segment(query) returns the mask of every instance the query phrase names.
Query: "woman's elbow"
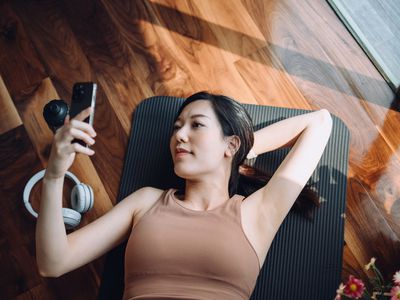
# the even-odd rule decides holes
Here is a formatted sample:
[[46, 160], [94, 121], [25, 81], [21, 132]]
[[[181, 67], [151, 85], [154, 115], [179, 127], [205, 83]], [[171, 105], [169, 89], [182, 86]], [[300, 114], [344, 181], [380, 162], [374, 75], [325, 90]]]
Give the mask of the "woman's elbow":
[[55, 270], [48, 270], [38, 267], [38, 271], [40, 276], [50, 278], [57, 278], [61, 276], [62, 274], [63, 276], [63, 274], [55, 272]]
[[321, 118], [324, 120], [332, 120], [332, 118], [330, 112], [326, 109], [325, 108], [318, 110], [318, 111], [320, 115], [320, 119]]
[[61, 268], [58, 267], [53, 264], [54, 265], [48, 266], [44, 265], [38, 261], [37, 264], [37, 269], [40, 276], [44, 277], [57, 278], [63, 275], [65, 272], [62, 271]]
[[320, 109], [318, 112], [318, 118], [317, 125], [325, 127], [326, 129], [329, 133], [330, 134], [332, 128], [333, 122], [332, 117], [330, 113], [327, 109]]

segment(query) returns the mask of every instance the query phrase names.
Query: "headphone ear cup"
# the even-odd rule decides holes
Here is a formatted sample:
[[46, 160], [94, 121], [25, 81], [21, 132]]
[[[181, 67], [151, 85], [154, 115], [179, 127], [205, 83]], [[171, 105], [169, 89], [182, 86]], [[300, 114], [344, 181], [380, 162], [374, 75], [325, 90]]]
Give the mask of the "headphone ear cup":
[[79, 224], [81, 220], [81, 214], [78, 212], [74, 210], [67, 208], [62, 208], [63, 219], [67, 229], [72, 229], [79, 225]]
[[74, 210], [81, 213], [85, 213], [90, 210], [93, 206], [94, 202], [94, 196], [93, 189], [88, 185], [81, 183], [76, 185], [73, 189], [71, 193], [71, 205]]

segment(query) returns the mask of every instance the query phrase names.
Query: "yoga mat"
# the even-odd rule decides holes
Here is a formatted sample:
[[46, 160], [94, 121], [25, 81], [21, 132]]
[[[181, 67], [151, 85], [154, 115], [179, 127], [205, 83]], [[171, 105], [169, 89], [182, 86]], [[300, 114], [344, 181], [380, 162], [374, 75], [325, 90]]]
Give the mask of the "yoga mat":
[[[277, 300], [284, 299], [325, 300], [334, 298], [341, 280], [342, 260], [344, 240], [344, 219], [346, 196], [346, 179], [348, 160], [349, 131], [340, 119], [332, 115], [333, 125], [331, 136], [321, 159], [309, 182], [314, 186], [320, 196], [321, 207], [314, 212], [312, 223], [297, 213], [290, 212], [279, 229], [272, 244], [258, 278], [256, 286], [250, 299]], [[182, 186], [183, 181], [174, 174], [172, 160], [169, 149], [169, 141], [175, 115], [184, 99], [172, 97], [160, 96], [148, 98], [139, 104], [134, 113], [130, 139], [126, 154], [118, 201], [145, 185], [165, 189]], [[123, 292], [123, 270], [125, 242], [108, 254], [105, 265], [98, 299], [121, 299]], [[247, 104], [243, 104], [251, 116], [256, 130], [283, 119], [308, 112], [307, 110], [291, 109]], [[254, 166], [264, 170], [276, 170], [290, 149], [281, 149], [258, 156], [251, 161]]]

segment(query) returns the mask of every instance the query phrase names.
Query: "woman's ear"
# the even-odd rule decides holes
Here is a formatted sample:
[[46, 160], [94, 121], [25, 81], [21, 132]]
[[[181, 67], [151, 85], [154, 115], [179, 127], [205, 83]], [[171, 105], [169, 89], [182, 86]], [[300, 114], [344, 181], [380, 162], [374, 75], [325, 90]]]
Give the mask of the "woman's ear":
[[227, 137], [228, 141], [227, 139], [228, 146], [225, 152], [225, 155], [228, 157], [233, 157], [235, 154], [239, 149], [241, 144], [240, 139], [238, 136], [235, 135]]

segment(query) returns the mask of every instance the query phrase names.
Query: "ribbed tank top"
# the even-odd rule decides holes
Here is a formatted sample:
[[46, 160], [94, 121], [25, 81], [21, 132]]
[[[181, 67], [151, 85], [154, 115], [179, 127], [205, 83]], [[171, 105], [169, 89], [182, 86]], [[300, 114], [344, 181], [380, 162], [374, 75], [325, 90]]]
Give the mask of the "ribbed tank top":
[[254, 288], [260, 269], [257, 254], [245, 235], [241, 222], [241, 204], [244, 197], [236, 194], [226, 202], [211, 210], [203, 211], [192, 210], [181, 205], [179, 200], [175, 195], [176, 189], [170, 189], [165, 191], [153, 206], [147, 211], [133, 228], [127, 244], [125, 255], [125, 286], [123, 299], [199, 299], [238, 300], [249, 299]]

